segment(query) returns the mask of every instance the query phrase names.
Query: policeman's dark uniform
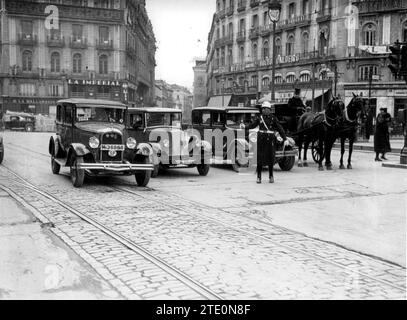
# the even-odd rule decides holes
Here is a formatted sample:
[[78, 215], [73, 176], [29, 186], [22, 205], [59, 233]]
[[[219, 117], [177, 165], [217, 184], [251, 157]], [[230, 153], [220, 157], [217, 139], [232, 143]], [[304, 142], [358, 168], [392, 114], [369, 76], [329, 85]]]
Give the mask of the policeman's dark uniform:
[[269, 174], [270, 182], [274, 182], [273, 173], [273, 167], [275, 163], [275, 154], [276, 134], [277, 131], [285, 142], [287, 138], [285, 133], [277, 118], [272, 114], [268, 116], [260, 115], [252, 124], [246, 127], [246, 129], [255, 129], [258, 125], [259, 129], [257, 139], [257, 172], [258, 182], [262, 181], [261, 180], [263, 166], [269, 166]]

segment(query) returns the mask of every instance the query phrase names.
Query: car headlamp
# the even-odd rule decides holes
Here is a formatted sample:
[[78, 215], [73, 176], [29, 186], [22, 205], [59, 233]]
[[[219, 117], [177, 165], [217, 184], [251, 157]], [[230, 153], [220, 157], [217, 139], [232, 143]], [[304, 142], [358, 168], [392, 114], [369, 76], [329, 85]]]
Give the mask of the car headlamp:
[[132, 149], [132, 150], [136, 148], [137, 146], [137, 142], [133, 137], [129, 137], [127, 140], [126, 145], [128, 149]]
[[96, 137], [91, 137], [89, 140], [89, 146], [93, 149], [95, 149], [99, 147], [100, 143], [99, 139]]
[[165, 148], [169, 148], [170, 144], [169, 140], [165, 139], [163, 142], [163, 145]]

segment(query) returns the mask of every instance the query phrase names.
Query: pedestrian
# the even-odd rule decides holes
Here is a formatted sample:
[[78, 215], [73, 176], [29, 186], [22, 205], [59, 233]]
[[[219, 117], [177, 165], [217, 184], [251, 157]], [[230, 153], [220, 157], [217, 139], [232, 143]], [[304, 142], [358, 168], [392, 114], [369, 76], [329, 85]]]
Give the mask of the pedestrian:
[[306, 106], [304, 104], [302, 99], [300, 95], [301, 93], [301, 89], [299, 88], [295, 88], [293, 97], [291, 97], [288, 101], [287, 107], [290, 109], [294, 109], [296, 110], [296, 114], [299, 118], [306, 110]]
[[273, 169], [275, 162], [275, 145], [277, 140], [276, 133], [278, 132], [284, 141], [284, 146], [288, 146], [289, 144], [284, 130], [275, 116], [275, 106], [267, 101], [261, 105], [261, 114], [253, 123], [245, 127], [247, 130], [259, 127], [257, 139], [257, 183], [261, 184], [262, 176], [262, 171], [264, 166], [269, 166], [269, 182], [274, 183]]
[[[374, 136], [374, 148], [376, 155], [375, 161], [388, 160], [385, 156], [387, 152], [391, 152], [390, 140], [389, 131], [389, 125], [391, 121], [391, 117], [389, 113], [387, 113], [387, 108], [381, 108], [376, 120], [376, 128]], [[380, 159], [379, 154], [382, 154]]]

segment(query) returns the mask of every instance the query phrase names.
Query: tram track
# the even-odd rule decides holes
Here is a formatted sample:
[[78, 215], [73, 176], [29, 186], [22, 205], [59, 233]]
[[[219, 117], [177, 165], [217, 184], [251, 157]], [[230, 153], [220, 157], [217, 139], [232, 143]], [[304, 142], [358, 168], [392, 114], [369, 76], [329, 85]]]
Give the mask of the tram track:
[[[128, 248], [141, 255], [161, 268], [178, 279], [189, 287], [208, 299], [216, 299], [221, 300], [222, 298], [214, 292], [197, 282], [181, 271], [171, 266], [164, 261], [150, 253], [144, 248], [138, 245], [131, 240], [114, 231], [87, 215], [79, 211], [48, 193], [33, 185], [8, 167], [5, 168], [21, 180], [26, 187], [35, 192], [62, 206], [69, 211], [121, 243]], [[197, 214], [192, 212], [192, 214], [202, 219], [203, 218], [233, 231], [268, 242], [285, 249], [323, 262], [334, 266], [349, 273], [358, 275], [401, 291], [405, 292], [405, 288], [393, 283], [347, 267], [344, 265], [300, 249], [291, 246], [258, 234], [233, 225], [201, 213]], [[275, 227], [290, 233], [298, 234], [315, 241], [320, 241], [322, 240], [310, 238], [300, 233], [260, 220], [225, 211], [216, 207], [216, 210], [222, 211], [227, 214], [250, 220], [265, 225]], [[132, 190], [125, 186], [113, 186], [109, 185], [108, 187], [117, 192], [123, 192], [139, 198], [150, 200], [143, 192]], [[179, 206], [160, 200], [154, 199], [155, 202], [159, 202], [161, 205], [175, 209], [180, 209]], [[362, 253], [354, 252], [352, 253], [363, 255], [368, 258], [392, 265], [396, 265], [390, 262], [381, 260], [380, 258], [367, 256]], [[176, 195], [170, 194], [172, 196], [176, 196], [181, 201], [188, 202], [194, 206], [201, 205], [192, 201], [184, 199]], [[44, 156], [44, 154], [31, 150], [27, 150], [39, 155]], [[149, 191], [154, 189], [147, 188]], [[342, 249], [351, 251], [346, 248]]]

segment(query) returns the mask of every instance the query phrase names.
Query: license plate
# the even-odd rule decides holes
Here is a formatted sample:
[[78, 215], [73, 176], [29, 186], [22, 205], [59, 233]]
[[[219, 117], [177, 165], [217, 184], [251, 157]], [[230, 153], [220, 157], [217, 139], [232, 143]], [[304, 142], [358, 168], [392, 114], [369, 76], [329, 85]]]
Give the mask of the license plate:
[[125, 146], [123, 145], [108, 145], [104, 144], [101, 146], [101, 150], [104, 151], [123, 151], [125, 150]]

